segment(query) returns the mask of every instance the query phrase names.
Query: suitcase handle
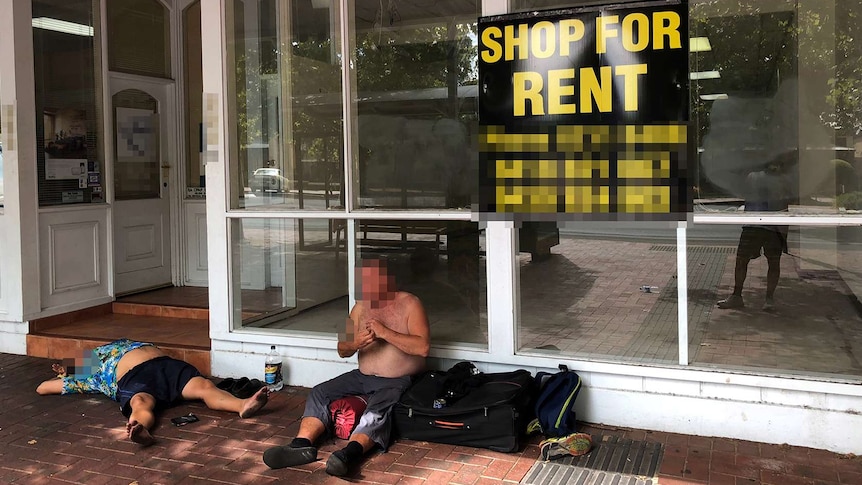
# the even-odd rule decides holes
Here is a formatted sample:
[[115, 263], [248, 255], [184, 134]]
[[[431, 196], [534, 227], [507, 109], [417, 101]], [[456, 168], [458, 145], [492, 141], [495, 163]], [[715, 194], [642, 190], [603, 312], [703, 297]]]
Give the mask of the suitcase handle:
[[462, 422], [454, 422], [435, 420], [431, 422], [430, 421], [430, 425], [437, 428], [450, 430], [454, 430], [469, 429], [469, 426]]

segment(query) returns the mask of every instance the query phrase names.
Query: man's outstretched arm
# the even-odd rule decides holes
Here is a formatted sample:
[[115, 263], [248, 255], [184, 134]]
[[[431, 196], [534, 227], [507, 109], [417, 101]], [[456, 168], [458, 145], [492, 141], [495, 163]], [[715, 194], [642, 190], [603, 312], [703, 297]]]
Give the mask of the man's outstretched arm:
[[55, 363], [51, 368], [60, 375], [56, 378], [44, 381], [37, 387], [36, 392], [41, 395], [46, 395], [70, 393], [99, 393], [101, 391], [98, 385], [98, 377], [94, 375], [90, 375], [80, 378], [65, 375], [66, 371], [64, 366]]

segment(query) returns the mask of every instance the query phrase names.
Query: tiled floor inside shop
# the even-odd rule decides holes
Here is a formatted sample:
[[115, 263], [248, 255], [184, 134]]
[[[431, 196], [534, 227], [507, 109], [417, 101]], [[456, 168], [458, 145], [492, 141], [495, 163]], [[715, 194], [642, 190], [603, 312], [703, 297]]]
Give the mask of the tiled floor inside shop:
[[[751, 261], [744, 293], [746, 307], [738, 310], [717, 309], [716, 302], [732, 292], [737, 242], [728, 239], [718, 244], [692, 243], [688, 248], [688, 279], [689, 359], [692, 366], [732, 368], [759, 368], [831, 376], [861, 376], [862, 368], [862, 322], [860, 306], [852, 290], [854, 273], [845, 266], [840, 272], [827, 264], [829, 253], [801, 255], [793, 248], [781, 258], [781, 276], [776, 295], [777, 308], [772, 312], [762, 312], [766, 272], [765, 257]], [[518, 331], [519, 351], [526, 354], [580, 357], [607, 360], [676, 365], [678, 358], [676, 247], [673, 241], [604, 240], [563, 235], [549, 258], [532, 262], [529, 254], [519, 254], [521, 323]], [[405, 288], [421, 296], [427, 309], [434, 342], [482, 345], [487, 341], [487, 313], [484, 302], [475, 297], [485, 292], [485, 278], [455, 279], [443, 256], [431, 278], [416, 280], [402, 274]], [[268, 327], [335, 334], [343, 323], [349, 302], [345, 295], [288, 318], [276, 318], [264, 324]], [[309, 267], [331, 265], [332, 252], [305, 253]], [[328, 273], [326, 279], [344, 278], [343, 273]]]

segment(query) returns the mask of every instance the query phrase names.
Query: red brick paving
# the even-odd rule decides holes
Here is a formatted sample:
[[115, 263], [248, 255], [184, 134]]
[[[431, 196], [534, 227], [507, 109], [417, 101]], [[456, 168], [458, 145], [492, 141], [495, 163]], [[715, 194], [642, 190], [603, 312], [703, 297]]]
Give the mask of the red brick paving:
[[[51, 377], [49, 360], [0, 353], [0, 483], [29, 484], [188, 484], [192, 485], [288, 483], [292, 485], [309, 484], [343, 484], [347, 481], [326, 475], [323, 465], [331, 452], [339, 448], [342, 442], [327, 442], [321, 446], [318, 463], [272, 471], [262, 463], [262, 452], [272, 445], [286, 443], [295, 432], [307, 389], [291, 388], [274, 395], [270, 403], [260, 415], [244, 421], [231, 414], [209, 410], [199, 403], [188, 403], [167, 411], [154, 433], [160, 441], [153, 446], [142, 450], [124, 438], [124, 420], [113, 402], [101, 396], [39, 396], [33, 391], [40, 381]], [[661, 485], [705, 484], [724, 485], [793, 485], [862, 484], [862, 458], [813, 449], [585, 424], [583, 430], [596, 436], [602, 434], [662, 443], [666, 449], [658, 478]], [[531, 438], [518, 453], [500, 453], [482, 449], [404, 440], [394, 443], [388, 453], [372, 454], [348, 480], [354, 483], [425, 485], [442, 484], [484, 485], [520, 482], [539, 456], [536, 437]], [[190, 412], [197, 414], [202, 421], [180, 428], [172, 427], [165, 418]]]

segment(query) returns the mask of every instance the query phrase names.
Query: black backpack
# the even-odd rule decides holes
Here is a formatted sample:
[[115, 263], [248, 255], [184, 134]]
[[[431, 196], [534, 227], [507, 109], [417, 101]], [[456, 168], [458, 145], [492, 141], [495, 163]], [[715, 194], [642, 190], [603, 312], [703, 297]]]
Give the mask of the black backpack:
[[559, 365], [560, 372], [554, 373], [538, 372], [535, 378], [537, 387], [539, 391], [535, 406], [537, 420], [543, 434], [554, 437], [565, 436], [576, 433], [576, 414], [574, 408], [576, 399], [581, 389], [581, 380], [577, 373], [570, 371], [564, 364]]

